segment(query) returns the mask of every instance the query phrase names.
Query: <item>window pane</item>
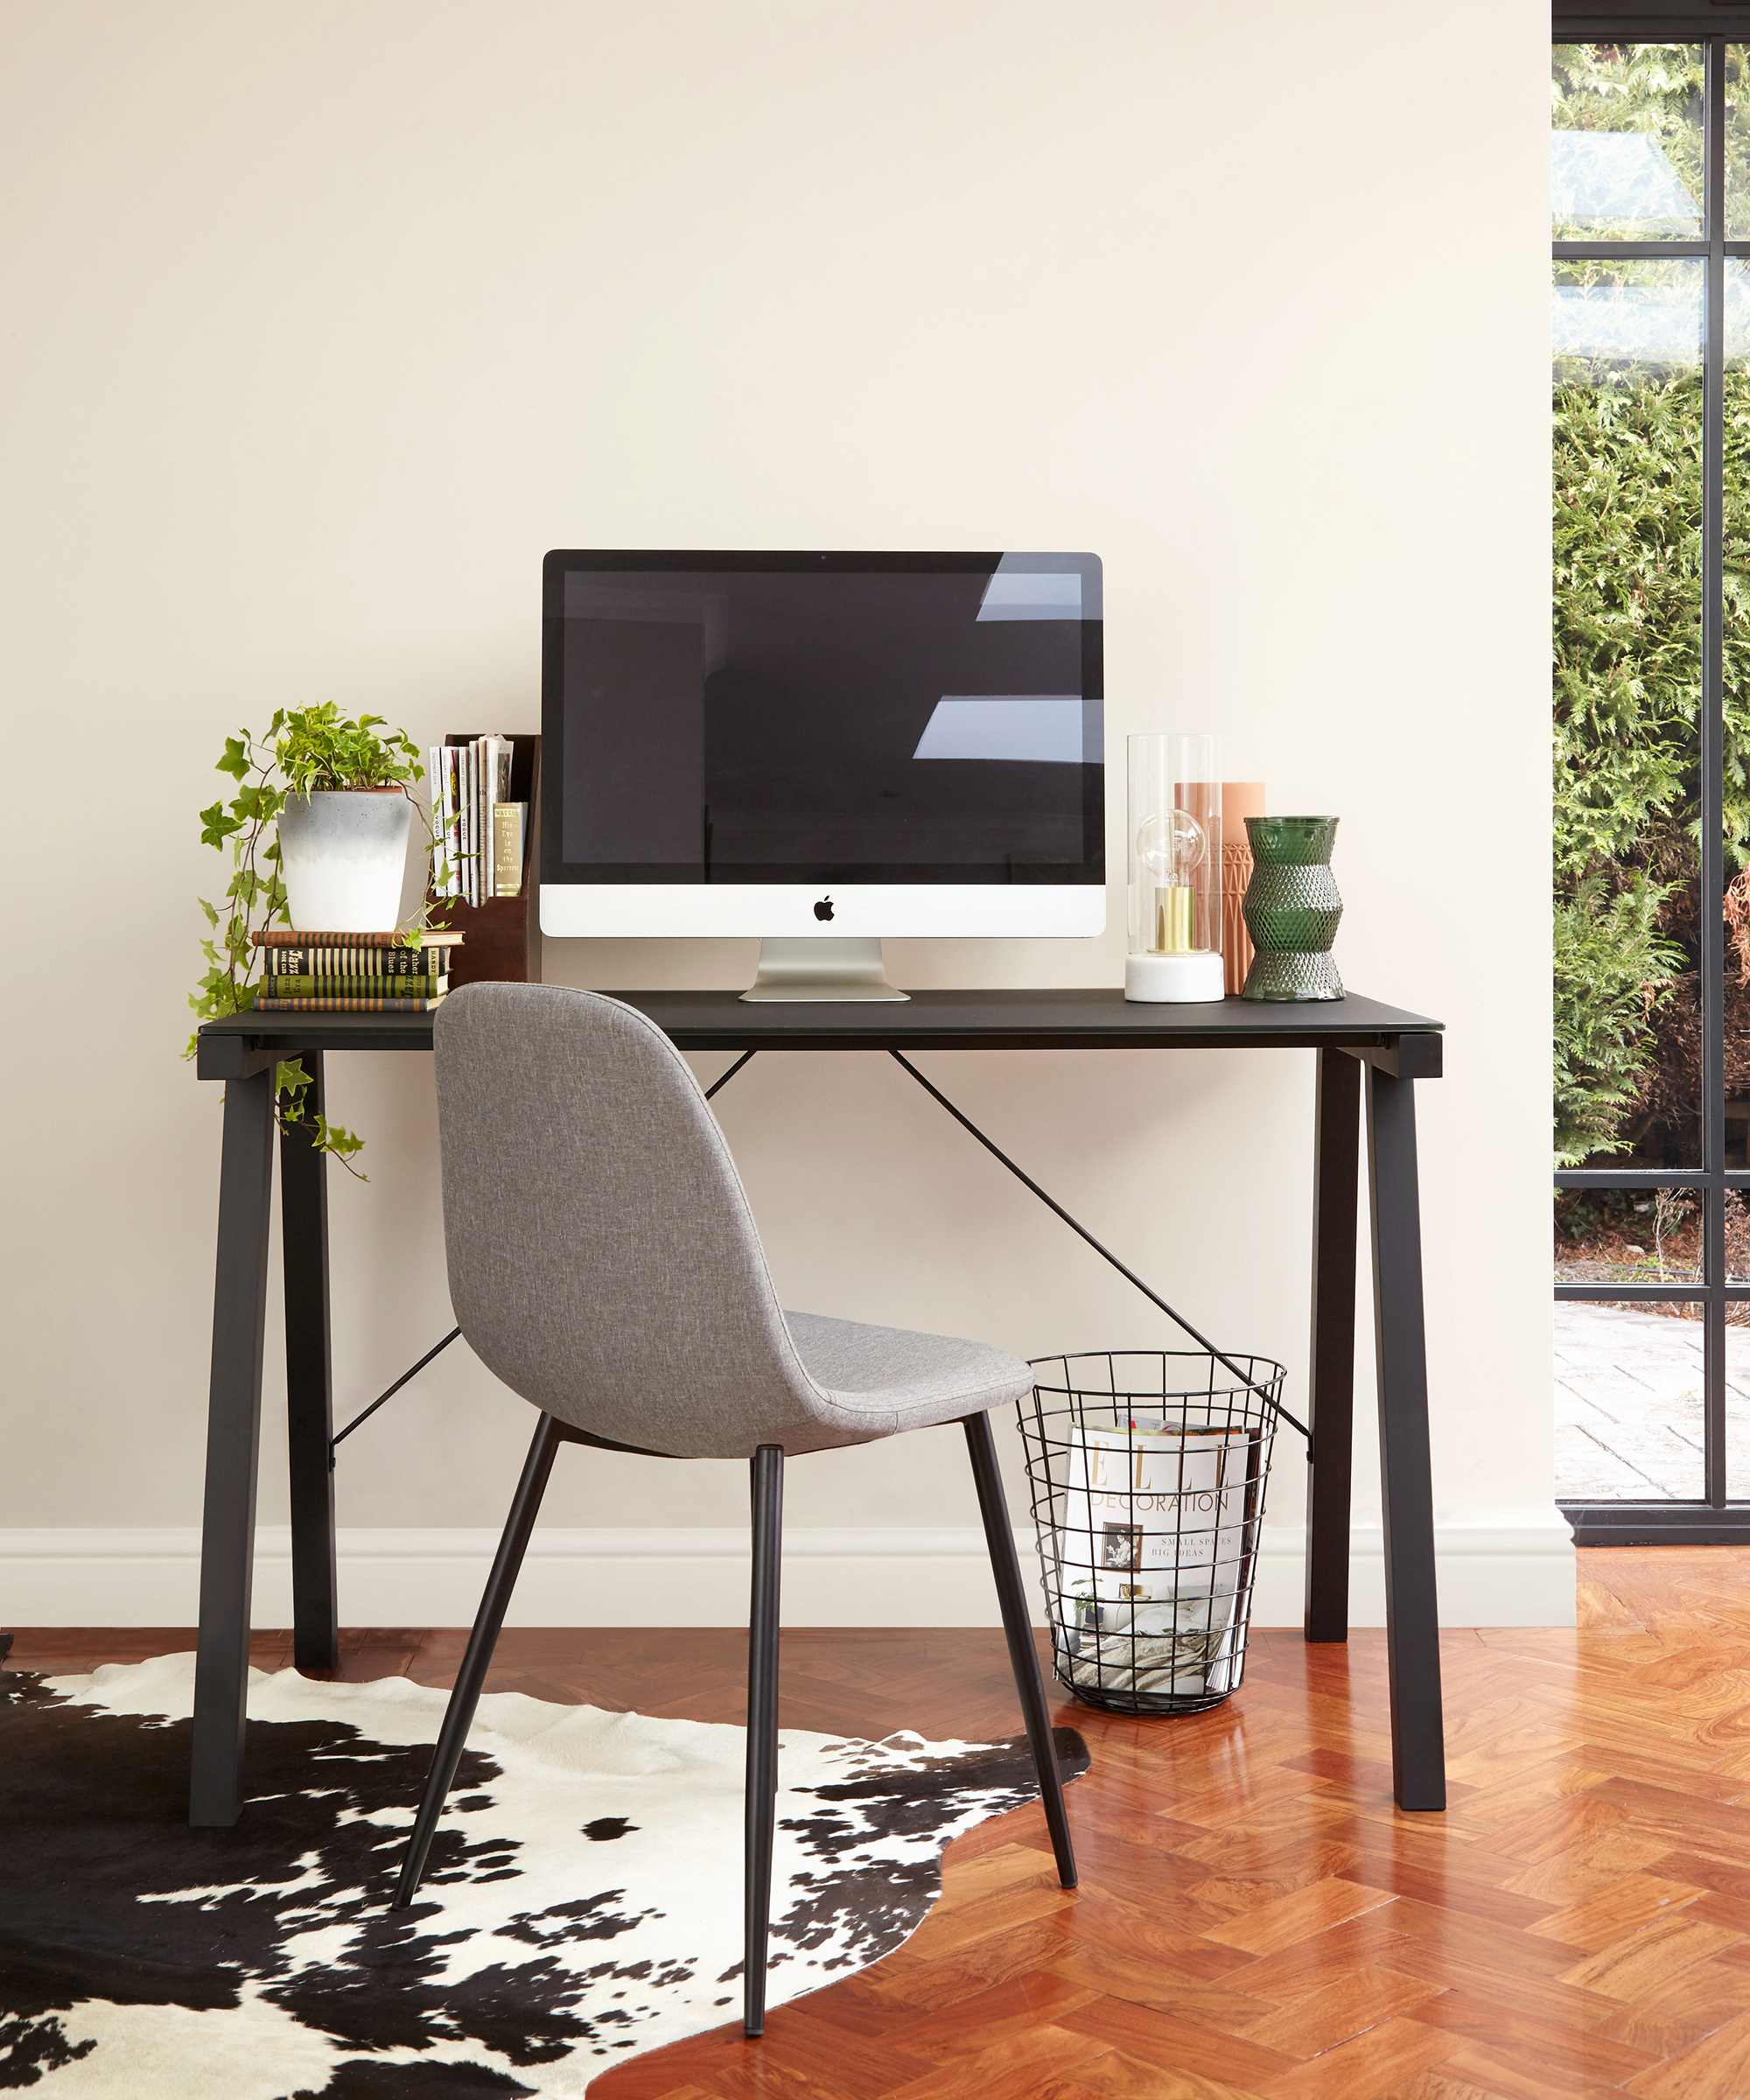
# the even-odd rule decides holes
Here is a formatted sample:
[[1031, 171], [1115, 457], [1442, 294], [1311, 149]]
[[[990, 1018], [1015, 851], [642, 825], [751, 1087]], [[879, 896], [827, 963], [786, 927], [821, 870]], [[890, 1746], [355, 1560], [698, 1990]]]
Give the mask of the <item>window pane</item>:
[[1744, 1500], [1750, 1492], [1750, 1304], [1728, 1304], [1726, 1344], [1726, 1489], [1729, 1499]]
[[1589, 44], [1556, 46], [1553, 56], [1552, 223], [1554, 238], [1569, 240], [1686, 239], [1702, 236], [1703, 60], [1698, 45]]
[[1726, 47], [1725, 201], [1726, 238], [1734, 240], [1750, 239], [1750, 47], [1735, 44]]
[[[1750, 593], [1744, 580], [1750, 576], [1750, 267], [1729, 259], [1726, 263], [1724, 515], [1726, 591], [1722, 622], [1722, 690], [1726, 763], [1723, 801], [1726, 940], [1724, 1001], [1726, 1102], [1723, 1118], [1727, 1168], [1750, 1168]], [[1737, 1211], [1727, 1204], [1728, 1254]], [[1732, 1492], [1750, 1494], [1750, 1475]]]
[[[1628, 1189], [1558, 1189], [1554, 1198], [1554, 1283], [1702, 1284], [1702, 1192], [1695, 1189], [1651, 1189], [1645, 1186]], [[1741, 1236], [1746, 1265], [1750, 1267], [1750, 1232]]]
[[[1728, 1284], [1750, 1284], [1750, 1192], [1732, 1189], [1724, 1193], [1725, 1216], [1724, 1240], [1725, 1254], [1725, 1281]], [[1727, 1322], [1750, 1328], [1750, 1303], [1727, 1303]], [[1732, 1109], [1728, 1103], [1727, 1145], [1732, 1142]], [[1750, 1497], [1750, 1476], [1746, 1476], [1746, 1495]], [[1742, 1145], [1742, 1125], [1740, 1122], [1738, 1141]]]
[[[1560, 1501], [1704, 1500], [1703, 1370], [1703, 1330], [1698, 1306], [1671, 1306], [1657, 1311], [1558, 1302], [1556, 1306], [1556, 1494]], [[1750, 1371], [1748, 1349], [1738, 1361], [1740, 1371]]]
[[1558, 262], [1552, 295], [1554, 351], [1556, 1132], [1558, 1164], [1701, 1165], [1698, 834], [1704, 269], [1700, 261]]

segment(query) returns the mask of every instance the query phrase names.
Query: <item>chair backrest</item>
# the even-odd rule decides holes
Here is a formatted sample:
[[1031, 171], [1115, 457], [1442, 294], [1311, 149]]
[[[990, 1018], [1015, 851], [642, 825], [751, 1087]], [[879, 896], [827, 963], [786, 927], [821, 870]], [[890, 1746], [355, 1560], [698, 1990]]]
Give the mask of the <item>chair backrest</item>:
[[830, 1404], [804, 1371], [787, 1327], [736, 1168], [696, 1079], [660, 1029], [634, 1009], [597, 994], [537, 984], [478, 984], [458, 989], [436, 1012], [434, 1026], [446, 1250], [452, 1306], [466, 1340], [498, 1377], [536, 1406], [595, 1437], [678, 1456], [746, 1456], [763, 1440], [795, 1444], [798, 1426], [830, 1415]]

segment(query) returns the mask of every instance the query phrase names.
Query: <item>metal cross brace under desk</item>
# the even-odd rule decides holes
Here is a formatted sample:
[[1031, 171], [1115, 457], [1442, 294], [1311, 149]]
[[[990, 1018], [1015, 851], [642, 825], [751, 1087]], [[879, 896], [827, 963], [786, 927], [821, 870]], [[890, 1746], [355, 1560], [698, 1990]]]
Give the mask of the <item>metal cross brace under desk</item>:
[[[751, 1004], [730, 991], [612, 993], [645, 1013], [683, 1051], [1229, 1048], [1317, 1050], [1306, 1639], [1340, 1642], [1348, 1634], [1358, 1164], [1363, 1079], [1372, 1239], [1394, 1792], [1404, 1810], [1446, 1806], [1413, 1082], [1441, 1074], [1441, 1024], [1354, 995], [1326, 1004], [1130, 1004], [1116, 989], [915, 992], [906, 1004]], [[325, 1052], [431, 1049], [430, 1014], [247, 1013], [208, 1024], [199, 1032], [198, 1074], [226, 1082], [203, 1530], [190, 1822], [228, 1826], [241, 1813], [274, 1131], [272, 1074], [277, 1060], [301, 1057], [312, 1079], [307, 1113], [322, 1110]], [[296, 1664], [332, 1668], [338, 1660], [326, 1162], [298, 1131], [280, 1138]]]

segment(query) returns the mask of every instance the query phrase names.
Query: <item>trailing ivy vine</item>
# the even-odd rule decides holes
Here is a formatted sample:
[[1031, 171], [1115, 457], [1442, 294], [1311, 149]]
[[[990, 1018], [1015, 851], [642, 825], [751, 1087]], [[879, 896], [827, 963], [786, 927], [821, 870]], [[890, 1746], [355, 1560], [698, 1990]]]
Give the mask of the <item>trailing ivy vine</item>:
[[[214, 769], [231, 777], [236, 791], [200, 812], [201, 843], [229, 855], [231, 876], [219, 904], [199, 900], [210, 930], [200, 945], [206, 967], [188, 1002], [198, 1023], [250, 1010], [258, 993], [262, 951], [255, 935], [276, 925], [290, 926], [276, 828], [289, 795], [401, 786], [432, 841], [429, 817], [410, 789], [424, 776], [416, 746], [400, 731], [379, 736], [386, 718], [367, 714], [352, 721], [331, 703], [299, 710], [276, 710], [262, 738], [245, 729], [228, 738]], [[362, 1180], [354, 1158], [364, 1140], [324, 1116], [307, 1113], [312, 1077], [299, 1060], [288, 1060], [275, 1066], [276, 1116], [280, 1130], [307, 1129], [315, 1149], [331, 1154]], [[430, 923], [429, 909], [422, 909], [405, 933], [412, 946]], [[185, 1055], [194, 1057], [198, 1038], [191, 1035]]]

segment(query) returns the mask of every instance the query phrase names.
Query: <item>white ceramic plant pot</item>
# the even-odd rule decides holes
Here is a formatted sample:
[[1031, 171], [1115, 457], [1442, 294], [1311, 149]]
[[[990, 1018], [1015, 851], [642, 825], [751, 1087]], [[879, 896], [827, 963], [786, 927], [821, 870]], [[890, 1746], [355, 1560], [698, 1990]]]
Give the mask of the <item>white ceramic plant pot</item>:
[[308, 932], [388, 932], [397, 925], [411, 816], [411, 803], [400, 788], [289, 795], [277, 820], [281, 866], [293, 929]]

